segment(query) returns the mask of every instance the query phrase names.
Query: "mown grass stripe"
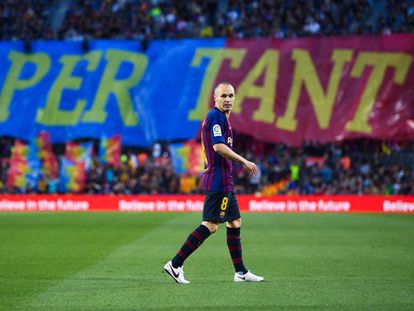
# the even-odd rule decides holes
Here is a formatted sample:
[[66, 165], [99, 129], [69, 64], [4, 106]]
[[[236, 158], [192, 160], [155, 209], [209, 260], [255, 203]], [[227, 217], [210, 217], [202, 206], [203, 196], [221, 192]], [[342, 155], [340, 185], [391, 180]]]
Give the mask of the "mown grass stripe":
[[[185, 263], [186, 278], [193, 282], [187, 286], [178, 285], [161, 273], [163, 264], [174, 255], [190, 232], [199, 224], [200, 214], [154, 214], [152, 221], [157, 224], [157, 217], [164, 219], [151, 230], [140, 236], [136, 236], [97, 261], [74, 274], [69, 275], [58, 283], [27, 299], [19, 310], [190, 310], [219, 309], [256, 310], [266, 309], [297, 310], [405, 310], [414, 309], [414, 251], [412, 244], [414, 237], [414, 219], [413, 215], [313, 214], [247, 214], [243, 216], [244, 222], [242, 231], [243, 253], [247, 267], [265, 276], [266, 281], [259, 284], [236, 284], [232, 281], [233, 269], [227, 248], [224, 226], [220, 227], [219, 232], [211, 237]], [[131, 214], [129, 221], [135, 224], [141, 214]], [[100, 219], [96, 222], [110, 222], [113, 215], [108, 214], [108, 220]], [[106, 232], [115, 232], [118, 225], [110, 228], [106, 228]], [[75, 252], [80, 241], [70, 246]], [[103, 240], [111, 239], [109, 233]], [[30, 272], [30, 266], [22, 267]], [[39, 279], [45, 275], [37, 274]], [[52, 231], [60, 231], [55, 227]]]

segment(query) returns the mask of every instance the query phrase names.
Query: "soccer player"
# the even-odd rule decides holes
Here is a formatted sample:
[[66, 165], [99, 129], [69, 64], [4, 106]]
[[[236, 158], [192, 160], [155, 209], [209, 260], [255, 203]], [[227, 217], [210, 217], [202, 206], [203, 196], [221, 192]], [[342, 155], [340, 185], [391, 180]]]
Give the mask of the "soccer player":
[[233, 161], [241, 163], [250, 174], [257, 173], [257, 165], [247, 160], [233, 151], [233, 137], [231, 125], [229, 121], [230, 112], [234, 103], [235, 93], [233, 86], [228, 83], [220, 83], [214, 90], [215, 107], [208, 113], [202, 124], [202, 132], [201, 137], [204, 154], [205, 168], [201, 187], [206, 193], [203, 211], [203, 220], [200, 226], [190, 234], [174, 258], [164, 265], [164, 271], [178, 283], [186, 284], [191, 283], [184, 278], [183, 262], [213, 233], [217, 231], [219, 223], [226, 222], [227, 230], [227, 244], [235, 270], [234, 281], [239, 283], [248, 281], [255, 282], [263, 281], [263, 277], [251, 273], [244, 265], [242, 254], [242, 247], [240, 238], [241, 218], [234, 190], [233, 175]]

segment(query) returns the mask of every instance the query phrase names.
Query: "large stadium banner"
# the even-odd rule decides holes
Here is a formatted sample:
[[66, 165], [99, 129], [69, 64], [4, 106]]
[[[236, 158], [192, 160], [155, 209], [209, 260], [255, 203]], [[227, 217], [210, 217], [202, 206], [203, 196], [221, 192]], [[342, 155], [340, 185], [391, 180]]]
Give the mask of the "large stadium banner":
[[232, 83], [238, 91], [231, 121], [236, 130], [270, 142], [282, 141], [288, 144], [300, 144], [304, 139], [323, 142], [363, 136], [384, 139], [414, 139], [414, 34], [398, 35], [326, 37], [281, 40], [277, 39], [232, 40], [220, 39], [198, 40], [194, 39], [153, 41], [145, 52], [137, 41], [90, 41], [86, 52], [80, 42], [34, 41], [30, 53], [25, 53], [23, 42], [0, 42], [0, 135], [10, 135], [25, 140], [32, 140], [40, 131], [50, 131], [52, 142], [62, 142], [85, 136], [98, 138], [122, 134], [123, 144], [146, 146], [157, 140], [182, 140], [195, 138], [202, 120], [213, 103], [212, 93], [215, 84], [222, 80]]

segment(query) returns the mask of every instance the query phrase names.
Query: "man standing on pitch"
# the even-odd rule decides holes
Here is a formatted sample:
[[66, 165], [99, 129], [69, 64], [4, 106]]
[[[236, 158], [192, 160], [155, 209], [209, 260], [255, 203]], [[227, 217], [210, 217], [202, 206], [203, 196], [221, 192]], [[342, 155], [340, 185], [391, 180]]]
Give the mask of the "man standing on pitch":
[[263, 277], [255, 275], [246, 269], [243, 262], [240, 235], [241, 220], [238, 205], [234, 191], [233, 174], [233, 161], [240, 162], [250, 174], [256, 174], [257, 166], [239, 155], [233, 151], [233, 136], [229, 118], [235, 97], [234, 87], [228, 83], [220, 83], [214, 90], [215, 107], [208, 113], [202, 124], [201, 140], [204, 153], [205, 171], [202, 180], [202, 190], [206, 191], [206, 196], [203, 209], [203, 220], [200, 226], [192, 232], [174, 258], [164, 266], [164, 271], [178, 283], [191, 283], [184, 278], [183, 263], [211, 234], [217, 231], [219, 223], [226, 222], [227, 230], [227, 244], [235, 270], [234, 281], [239, 282], [251, 281], [256, 282], [263, 281]]

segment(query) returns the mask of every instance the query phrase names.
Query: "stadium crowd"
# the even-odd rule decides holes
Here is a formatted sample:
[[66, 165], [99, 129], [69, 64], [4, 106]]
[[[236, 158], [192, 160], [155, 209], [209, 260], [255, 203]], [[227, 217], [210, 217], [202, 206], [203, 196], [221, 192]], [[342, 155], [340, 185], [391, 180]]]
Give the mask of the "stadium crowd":
[[259, 37], [272, 37], [285, 38], [321, 35], [380, 34], [412, 32], [414, 28], [414, 1], [410, 0], [347, 0], [343, 1], [333, 0], [293, 0], [285, 1], [263, 0], [206, 0], [190, 0], [186, 1], [172, 0], [86, 0], [53, 2], [52, 0], [6, 0], [0, 2], [0, 40], [15, 40], [58, 39], [77, 40], [102, 38], [146, 40], [171, 38], [218, 37], [246, 38]]
[[[371, 140], [356, 140], [324, 144], [305, 143], [299, 147], [289, 147], [282, 143], [274, 144], [260, 142], [246, 136], [236, 138], [240, 144], [236, 151], [259, 164], [259, 173], [254, 176], [248, 176], [241, 166], [236, 166], [234, 177], [237, 193], [253, 193], [265, 195], [283, 194], [414, 194], [414, 142], [387, 143]], [[179, 174], [174, 170], [168, 144], [164, 143], [161, 148], [151, 148], [137, 153], [128, 148], [124, 150], [120, 167], [104, 164], [95, 156], [86, 177], [86, 183], [82, 193], [97, 194], [144, 194], [159, 193], [178, 194], [199, 193], [200, 175]], [[7, 187], [8, 168], [12, 139], [8, 138], [1, 138], [1, 148], [0, 193], [59, 193], [59, 179], [51, 179], [43, 175], [33, 187], [28, 186], [24, 189]]]
[[[0, 41], [50, 39], [78, 40], [99, 39], [129, 39], [146, 41], [155, 39], [223, 37], [236, 38], [268, 37], [285, 38], [326, 35], [373, 34], [384, 34], [412, 32], [414, 28], [414, 0], [343, 0], [291, 0], [287, 1], [259, 0], [191, 0], [187, 1], [171, 0], [80, 0], [76, 1], [28, 0], [5, 0], [0, 2]], [[244, 136], [237, 151], [259, 164], [259, 175], [248, 177], [240, 166], [236, 166], [235, 179], [238, 193], [290, 194], [414, 194], [414, 142], [399, 142], [389, 143], [370, 140], [357, 140], [319, 145], [307, 142], [300, 147], [294, 148], [281, 144], [265, 144]], [[150, 150], [137, 154], [126, 148], [119, 168], [104, 164], [95, 156], [88, 172], [84, 193], [197, 193], [200, 176], [175, 173], [167, 143], [163, 152], [156, 154]], [[0, 137], [0, 193], [32, 192], [39, 193], [54, 193], [59, 191], [59, 180], [43, 177], [32, 187], [21, 189], [7, 187], [7, 181], [13, 138]]]

